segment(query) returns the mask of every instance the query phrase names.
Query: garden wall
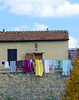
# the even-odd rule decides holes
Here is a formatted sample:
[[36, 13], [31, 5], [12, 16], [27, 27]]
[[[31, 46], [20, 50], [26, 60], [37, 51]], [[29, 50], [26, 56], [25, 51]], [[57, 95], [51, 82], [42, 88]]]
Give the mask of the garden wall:
[[48, 97], [48, 99], [53, 100], [51, 99], [50, 99], [52, 95], [53, 96], [60, 99], [57, 100], [61, 100], [63, 95], [64, 95], [65, 91], [65, 89], [66, 85], [64, 81], [68, 79], [66, 77], [62, 77], [62, 75], [60, 71], [53, 71], [51, 72], [49, 73], [51, 74], [46, 74], [44, 73], [42, 77], [36, 77], [34, 72], [29, 72], [25, 73], [21, 72], [16, 72], [0, 73], [0, 100], [10, 100], [8, 99], [15, 100], [46, 100]]

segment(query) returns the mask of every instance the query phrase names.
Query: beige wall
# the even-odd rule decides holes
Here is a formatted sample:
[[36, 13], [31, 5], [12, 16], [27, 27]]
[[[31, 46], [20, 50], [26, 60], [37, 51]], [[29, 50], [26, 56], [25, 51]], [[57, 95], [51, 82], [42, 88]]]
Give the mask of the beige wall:
[[53, 42], [50, 41], [48, 42], [17, 42], [11, 43], [13, 42], [4, 43], [0, 43], [0, 62], [3, 61], [7, 61], [7, 49], [17, 49], [17, 60], [24, 60], [25, 58], [25, 53], [33, 53], [35, 50], [34, 44], [37, 43], [38, 45], [38, 51], [43, 52], [44, 52], [43, 57], [43, 59], [51, 59], [56, 60], [60, 59], [61, 60], [68, 59], [68, 41], [51, 41]]

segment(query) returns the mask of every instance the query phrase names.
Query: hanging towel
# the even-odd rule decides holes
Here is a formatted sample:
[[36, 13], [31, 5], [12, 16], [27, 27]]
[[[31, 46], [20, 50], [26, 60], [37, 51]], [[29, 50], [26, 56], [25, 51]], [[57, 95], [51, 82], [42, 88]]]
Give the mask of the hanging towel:
[[10, 61], [10, 70], [12, 71], [16, 71], [16, 61]]
[[44, 75], [43, 74], [43, 67], [42, 60], [40, 60], [40, 76]]
[[9, 63], [10, 62], [6, 61], [4, 67], [5, 68], [9, 68]]
[[54, 60], [49, 60], [50, 64], [50, 65], [54, 65]]
[[61, 68], [61, 60], [56, 60], [56, 68]]
[[42, 60], [36, 60], [36, 76], [42, 76], [43, 74], [43, 67]]
[[56, 61], [56, 68], [58, 68], [57, 59]]
[[61, 60], [58, 60], [58, 65], [59, 63], [58, 68], [61, 68]]
[[44, 65], [44, 60], [42, 60], [42, 64]]
[[45, 60], [45, 73], [49, 73], [49, 60]]
[[30, 67], [32, 62], [33, 62], [31, 58], [30, 60]]
[[23, 69], [23, 60], [19, 60], [21, 61], [17, 61], [16, 64], [16, 72], [18, 68], [19, 69], [21, 69], [19, 70]]
[[36, 60], [36, 76], [40, 76], [40, 64], [39, 60]]
[[36, 59], [34, 62], [34, 66], [36, 66]]
[[55, 66], [55, 60], [49, 60], [50, 64], [50, 67], [52, 64], [52, 70], [54, 70]]
[[34, 73], [35, 68], [34, 67], [33, 61], [31, 64], [31, 68]]
[[53, 60], [53, 71], [56, 66], [56, 62], [55, 64], [56, 60]]
[[61, 60], [60, 68], [63, 68], [63, 60]]
[[63, 67], [62, 72], [62, 76], [65, 76], [63, 75], [67, 76], [67, 60], [63, 60]]
[[71, 60], [68, 60], [68, 66], [67, 71], [67, 75], [70, 75], [70, 69], [74, 68], [73, 67], [71, 64]]
[[70, 60], [63, 60], [63, 66], [62, 71], [62, 75], [66, 75], [64, 76], [70, 75], [71, 62]]
[[24, 60], [23, 72], [28, 72], [32, 71], [31, 68], [30, 64], [30, 60]]

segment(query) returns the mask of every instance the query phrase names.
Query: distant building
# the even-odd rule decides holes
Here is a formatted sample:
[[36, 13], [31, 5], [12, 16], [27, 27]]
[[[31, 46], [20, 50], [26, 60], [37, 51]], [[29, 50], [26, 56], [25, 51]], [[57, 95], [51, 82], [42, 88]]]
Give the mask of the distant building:
[[78, 55], [79, 57], [79, 48], [70, 48], [69, 51], [69, 59], [73, 59], [77, 58]]

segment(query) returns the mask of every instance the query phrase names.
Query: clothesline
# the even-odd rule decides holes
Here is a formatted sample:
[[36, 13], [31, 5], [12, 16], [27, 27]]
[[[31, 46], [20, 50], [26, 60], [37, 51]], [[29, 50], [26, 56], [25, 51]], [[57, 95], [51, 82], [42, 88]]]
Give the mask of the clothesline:
[[24, 71], [22, 72], [28, 72], [35, 71], [37, 77], [38, 76], [42, 76], [43, 74], [44, 69], [45, 69], [45, 73], [50, 73], [49, 67], [50, 68], [51, 66], [53, 71], [55, 67], [56, 68], [62, 68], [62, 76], [65, 75], [65, 76], [70, 75], [70, 69], [74, 67], [71, 65], [71, 60], [38, 60], [32, 61], [32, 59], [28, 60], [11, 61], [9, 62], [7, 61], [1, 64], [4, 64], [4, 68], [9, 68], [10, 66], [10, 71], [17, 71], [18, 68], [22, 70]]

